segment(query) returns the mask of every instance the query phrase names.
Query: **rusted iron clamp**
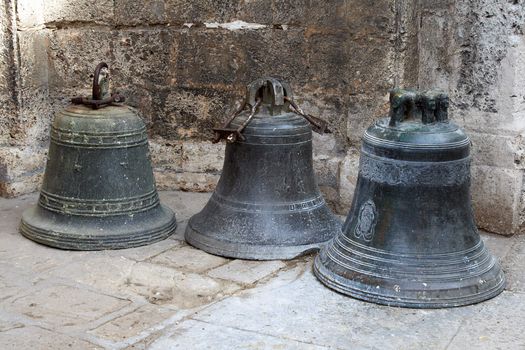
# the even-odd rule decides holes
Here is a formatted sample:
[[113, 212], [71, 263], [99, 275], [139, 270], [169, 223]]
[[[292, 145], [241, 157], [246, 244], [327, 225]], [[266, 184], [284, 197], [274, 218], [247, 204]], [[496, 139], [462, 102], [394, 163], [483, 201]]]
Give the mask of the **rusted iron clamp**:
[[331, 133], [331, 131], [328, 127], [328, 123], [324, 120], [310, 115], [305, 113], [293, 100], [286, 96], [283, 98], [289, 103], [291, 107], [291, 111], [305, 118], [311, 125], [313, 131], [320, 134], [327, 133]]
[[228, 120], [221, 128], [215, 128], [211, 129], [215, 132], [215, 139], [211, 142], [215, 143], [219, 142], [222, 138], [226, 138], [227, 142], [232, 143], [238, 140], [244, 141], [246, 139], [242, 134], [242, 132], [256, 114], [258, 108], [262, 101], [261, 99], [257, 99], [255, 104], [250, 107], [250, 114], [243, 124], [236, 129], [228, 128], [230, 124], [247, 106], [251, 106], [245, 101], [238, 110], [236, 110], [232, 116]]

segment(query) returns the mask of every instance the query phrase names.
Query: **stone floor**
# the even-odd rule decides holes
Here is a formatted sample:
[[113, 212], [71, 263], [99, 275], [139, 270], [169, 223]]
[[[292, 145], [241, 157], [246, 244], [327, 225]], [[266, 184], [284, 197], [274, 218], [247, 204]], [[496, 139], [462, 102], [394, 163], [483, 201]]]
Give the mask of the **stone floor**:
[[385, 307], [358, 301], [333, 292], [320, 284], [312, 274], [312, 255], [291, 261], [252, 262], [215, 257], [189, 247], [182, 241], [186, 220], [204, 205], [209, 195], [177, 192], [163, 192], [160, 197], [177, 212], [179, 224], [176, 234], [169, 239], [150, 246], [120, 251], [80, 252], [61, 251], [36, 244], [20, 236], [17, 229], [21, 212], [36, 201], [36, 195], [0, 201], [0, 349], [376, 349], [525, 349], [525, 236], [509, 238], [485, 234], [483, 238], [502, 262], [508, 278], [508, 288], [499, 297], [478, 305], [444, 310], [415, 310]]

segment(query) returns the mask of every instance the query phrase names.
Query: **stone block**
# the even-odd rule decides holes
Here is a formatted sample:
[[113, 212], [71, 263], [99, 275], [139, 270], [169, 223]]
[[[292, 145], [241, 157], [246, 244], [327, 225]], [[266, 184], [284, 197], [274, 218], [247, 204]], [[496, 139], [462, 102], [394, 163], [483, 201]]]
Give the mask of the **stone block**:
[[153, 0], [149, 1], [135, 0], [114, 0], [114, 21], [116, 25], [127, 26], [138, 26], [147, 24], [151, 25], [160, 24], [168, 24], [166, 13], [166, 0]]
[[17, 25], [21, 29], [25, 29], [42, 26], [45, 22], [44, 17], [44, 0], [19, 0], [16, 4]]
[[5, 147], [0, 149], [0, 170], [1, 168], [0, 177], [0, 181], [13, 181], [19, 178], [38, 172], [42, 172], [45, 167], [45, 163], [47, 158], [47, 149], [42, 148], [22, 147]]
[[59, 0], [45, 0], [44, 5], [44, 21], [49, 26], [59, 26], [66, 25], [70, 22], [90, 22], [100, 24], [112, 24], [114, 15], [114, 0], [99, 0], [95, 2], [87, 0], [71, 0], [67, 1]]
[[244, 284], [252, 284], [278, 271], [286, 266], [282, 261], [272, 261], [262, 262], [256, 261], [234, 260], [234, 261], [216, 268], [207, 273], [212, 277]]
[[184, 23], [229, 22], [235, 19], [241, 0], [225, 0], [221, 1], [207, 0], [167, 0], [165, 5], [166, 11], [166, 15], [170, 23]]
[[0, 149], [0, 196], [9, 197], [19, 196], [19, 195], [36, 191], [40, 186], [41, 181], [45, 165], [47, 154], [47, 150], [43, 148], [23, 147], [5, 147]]
[[[99, 62], [106, 61], [111, 69], [113, 56], [112, 49], [114, 34], [106, 28], [95, 28], [83, 27], [51, 31], [49, 37], [49, 48], [48, 57], [49, 65], [48, 70], [49, 74], [48, 78], [50, 91], [51, 96], [61, 96], [68, 99], [77, 95], [89, 95], [92, 87], [92, 75], [96, 66]], [[112, 79], [115, 79], [116, 72], [112, 70]]]
[[209, 143], [214, 137], [212, 128], [223, 124], [229, 117], [235, 107], [235, 103], [241, 100], [230, 92], [226, 92], [209, 88], [174, 88], [163, 97], [159, 112], [163, 117], [153, 126], [153, 132], [169, 140], [201, 140]]
[[203, 30], [190, 30], [181, 31], [177, 38], [177, 52], [175, 60], [176, 70], [174, 75], [179, 85], [186, 87], [200, 88], [207, 87], [219, 90], [231, 90], [233, 85], [245, 85], [244, 77], [248, 69], [252, 70], [256, 68], [249, 60], [251, 56], [247, 57], [246, 53], [256, 42], [250, 43], [250, 35], [258, 35], [251, 33], [240, 33], [224, 30], [209, 29]]
[[[269, 25], [275, 24], [279, 24], [284, 23], [275, 18], [274, 9], [275, 3], [271, 0], [251, 0], [242, 2], [237, 14], [238, 18], [244, 21]], [[285, 11], [289, 9], [281, 9]]]
[[162, 94], [159, 90], [155, 89], [150, 90], [138, 85], [132, 85], [124, 86], [119, 84], [118, 78], [112, 77], [112, 81], [111, 92], [118, 92], [125, 97], [125, 104], [130, 107], [134, 108], [136, 113], [141, 117], [149, 131], [153, 130], [154, 124], [162, 121], [164, 116], [159, 113], [160, 107], [160, 102]]
[[212, 173], [217, 174], [221, 172], [222, 170], [224, 160], [225, 144], [221, 143], [214, 144], [210, 142], [195, 143], [193, 142], [184, 142], [182, 145], [182, 168], [184, 172], [205, 173]]
[[518, 217], [518, 211], [523, 175], [521, 170], [512, 170], [486, 166], [475, 166], [471, 167], [472, 177], [471, 192], [475, 217], [478, 227], [488, 231], [506, 235], [510, 235], [518, 232], [519, 228]]
[[514, 137], [473, 132], [467, 132], [472, 142], [471, 152], [472, 158], [472, 164], [477, 165], [498, 167], [508, 169], [516, 169], [517, 166], [516, 161], [520, 162], [519, 157], [518, 149], [516, 149], [516, 138]]
[[156, 171], [154, 173], [158, 189], [163, 190], [178, 190], [194, 192], [210, 192], [214, 190], [218, 181], [220, 176], [215, 174], [195, 173], [183, 172], [185, 173], [179, 173], [167, 171]]
[[[310, 45], [305, 35], [305, 29], [292, 27], [285, 30], [274, 30], [267, 34], [262, 32], [258, 33], [261, 38], [257, 38], [253, 33], [253, 42], [261, 46], [252, 50], [248, 55], [248, 58], [257, 56], [252, 56], [252, 52], [259, 51], [263, 56], [264, 60], [262, 61], [264, 64], [261, 69], [265, 76], [274, 76], [286, 81], [291, 85], [293, 92], [298, 92], [318, 73], [309, 69], [308, 55], [296, 53], [301, 52], [308, 52]], [[253, 67], [259, 64], [256, 62], [250, 62]]]
[[0, 183], [0, 197], [4, 197], [11, 198], [30, 193], [40, 190], [40, 185], [42, 182], [43, 174], [41, 173], [30, 176], [26, 176], [16, 181], [4, 182]]
[[319, 186], [338, 188], [338, 180], [339, 168], [342, 158], [340, 157], [316, 156], [313, 158], [314, 164], [315, 175]]
[[359, 156], [354, 153], [347, 155], [341, 162], [339, 169], [338, 178], [339, 197], [339, 201], [337, 209], [337, 213], [343, 215], [347, 215], [350, 209], [352, 202], [358, 175], [359, 169]]
[[175, 314], [173, 310], [167, 309], [152, 305], [145, 305], [129, 313], [111, 320], [89, 332], [100, 337], [113, 341], [123, 341], [129, 338], [147, 334], [147, 332], [153, 330], [157, 326]]
[[347, 124], [347, 140], [351, 147], [356, 150], [360, 149], [361, 139], [367, 128], [373, 123], [379, 119], [387, 116], [389, 108], [389, 98], [388, 89], [363, 95], [354, 95], [350, 96], [346, 122]]
[[182, 144], [178, 142], [171, 142], [166, 140], [159, 137], [149, 138], [149, 147], [152, 165], [156, 170], [161, 171], [182, 171]]
[[229, 260], [224, 258], [212, 255], [200, 250], [198, 250], [189, 246], [182, 247], [171, 249], [160, 254], [151, 259], [151, 262], [162, 265], [175, 268], [179, 270], [198, 273], [202, 273], [208, 270], [215, 268], [228, 262]]
[[111, 52], [113, 61], [110, 67], [112, 74], [112, 79], [122, 85], [131, 86], [142, 89], [151, 90], [168, 87], [176, 80], [173, 69], [175, 64], [174, 59], [179, 54], [176, 39], [173, 32], [163, 28], [157, 28], [137, 29], [136, 28], [116, 32], [113, 37], [108, 38], [113, 46]]
[[49, 47], [49, 32], [45, 30], [41, 31], [20, 31], [17, 36], [20, 53], [24, 58], [20, 63], [19, 71], [21, 82], [21, 89], [32, 90], [47, 86], [48, 70], [47, 52]]
[[128, 305], [129, 301], [120, 299], [86, 290], [63, 285], [54, 285], [41, 290], [35, 291], [30, 294], [16, 299], [4, 307], [8, 310], [19, 313], [28, 318], [53, 328], [64, 329], [60, 327], [84, 326], [88, 322], [101, 318], [103, 316], [116, 311]]

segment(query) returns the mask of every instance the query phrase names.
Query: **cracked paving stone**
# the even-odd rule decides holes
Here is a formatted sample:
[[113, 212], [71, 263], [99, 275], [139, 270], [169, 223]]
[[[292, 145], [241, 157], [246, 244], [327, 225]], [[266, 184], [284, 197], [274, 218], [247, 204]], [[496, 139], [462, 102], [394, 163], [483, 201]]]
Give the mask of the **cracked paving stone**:
[[247, 284], [252, 284], [260, 280], [285, 267], [287, 265], [281, 261], [267, 261], [263, 262], [257, 261], [235, 260], [225, 265], [223, 265], [208, 272], [209, 276], [226, 280], [230, 280], [238, 283]]
[[215, 256], [189, 246], [185, 246], [180, 248], [171, 249], [155, 257], [151, 261], [154, 263], [168, 266], [179, 269], [187, 270], [192, 272], [201, 273], [224, 264], [231, 260], [216, 256]]
[[172, 316], [177, 312], [172, 310], [158, 307], [153, 305], [145, 305], [130, 313], [114, 319], [103, 324], [90, 332], [100, 337], [114, 341], [121, 341], [133, 337], [141, 335], [147, 335], [153, 330], [154, 326], [158, 325]]
[[497, 297], [472, 307], [476, 310], [471, 317], [467, 318], [457, 334], [453, 339], [447, 350], [478, 349], [482, 350], [497, 349], [525, 349], [525, 336], [522, 334], [525, 329], [525, 294], [521, 293], [504, 292]]
[[[311, 270], [311, 260], [307, 269], [298, 279], [292, 279], [290, 283], [280, 285], [271, 283], [266, 286], [248, 291], [242, 295], [230, 297], [196, 313], [192, 318], [214, 324], [307, 342], [318, 345], [345, 349], [350, 348], [370, 348], [393, 349], [411, 348], [426, 349], [443, 349], [452, 338], [465, 318], [472, 314], [472, 308], [461, 308], [437, 310], [418, 310], [386, 307], [360, 301], [344, 296], [325, 287], [317, 281]], [[288, 271], [284, 271], [274, 279], [279, 280], [281, 274], [286, 275]]]
[[3, 349], [25, 349], [38, 350], [61, 349], [88, 350], [104, 349], [96, 345], [80, 339], [75, 338], [65, 335], [53, 332], [37, 327], [30, 326], [32, 327], [17, 328], [9, 330], [5, 332], [0, 332], [0, 344]]
[[525, 264], [525, 236], [521, 236], [523, 237], [518, 237], [517, 241], [509, 253], [507, 257], [503, 262], [503, 268], [506, 275], [507, 283], [506, 289], [512, 291], [525, 293], [525, 274], [524, 270]]
[[60, 277], [84, 284], [105, 292], [120, 292], [126, 294], [125, 282], [131, 273], [133, 266], [137, 262], [121, 257], [109, 257], [102, 254], [98, 254], [85, 258], [79, 259], [63, 267], [56, 268], [49, 272], [49, 275]]
[[117, 250], [113, 250], [98, 252], [92, 252], [92, 254], [101, 255], [100, 253], [103, 253], [103, 255], [111, 257], [121, 257], [132, 260], [137, 261], [143, 261], [153, 257], [163, 252], [173, 248], [181, 246], [182, 242], [168, 239], [164, 239], [164, 240], [151, 244], [139, 247]]
[[130, 303], [128, 300], [124, 300], [86, 290], [63, 285], [59, 285], [37, 290], [28, 295], [19, 298], [14, 300], [10, 303], [4, 303], [3, 308], [8, 312], [21, 314], [29, 318], [52, 327], [58, 327], [84, 325], [88, 322], [98, 319], [105, 315], [121, 309]]
[[160, 304], [170, 304], [180, 308], [191, 308], [207, 304], [216, 299], [219, 299], [240, 289], [239, 285], [229, 282], [219, 281], [209, 277], [193, 273], [186, 273], [167, 267], [150, 263], [137, 263], [133, 268], [132, 272], [126, 283], [137, 293], [147, 298], [151, 303]]
[[237, 349], [269, 349], [306, 350], [327, 349], [324, 347], [318, 346], [298, 341], [274, 337], [255, 332], [251, 332], [207, 323], [193, 320], [187, 320], [170, 330], [171, 336], [167, 338], [162, 338], [149, 345], [148, 349], [153, 350], [188, 349], [193, 349], [197, 350], [204, 349], [224, 350]]

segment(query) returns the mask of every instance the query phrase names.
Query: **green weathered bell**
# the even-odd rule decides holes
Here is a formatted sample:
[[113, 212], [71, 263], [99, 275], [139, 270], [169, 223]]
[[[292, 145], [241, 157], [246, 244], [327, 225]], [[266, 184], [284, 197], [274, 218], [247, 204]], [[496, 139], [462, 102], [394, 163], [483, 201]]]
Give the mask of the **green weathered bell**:
[[176, 229], [176, 220], [172, 211], [160, 203], [149, 158], [148, 143], [145, 125], [132, 108], [118, 103], [124, 100], [119, 94], [108, 95], [107, 91], [108, 79], [101, 74], [107, 69], [106, 63], [100, 63], [95, 71], [93, 90], [93, 98], [74, 98], [73, 104], [57, 114], [51, 128], [51, 138], [47, 163], [38, 205], [26, 210], [23, 215], [20, 230], [23, 235], [37, 242], [62, 249], [85, 250], [117, 249], [145, 245], [168, 237]]

